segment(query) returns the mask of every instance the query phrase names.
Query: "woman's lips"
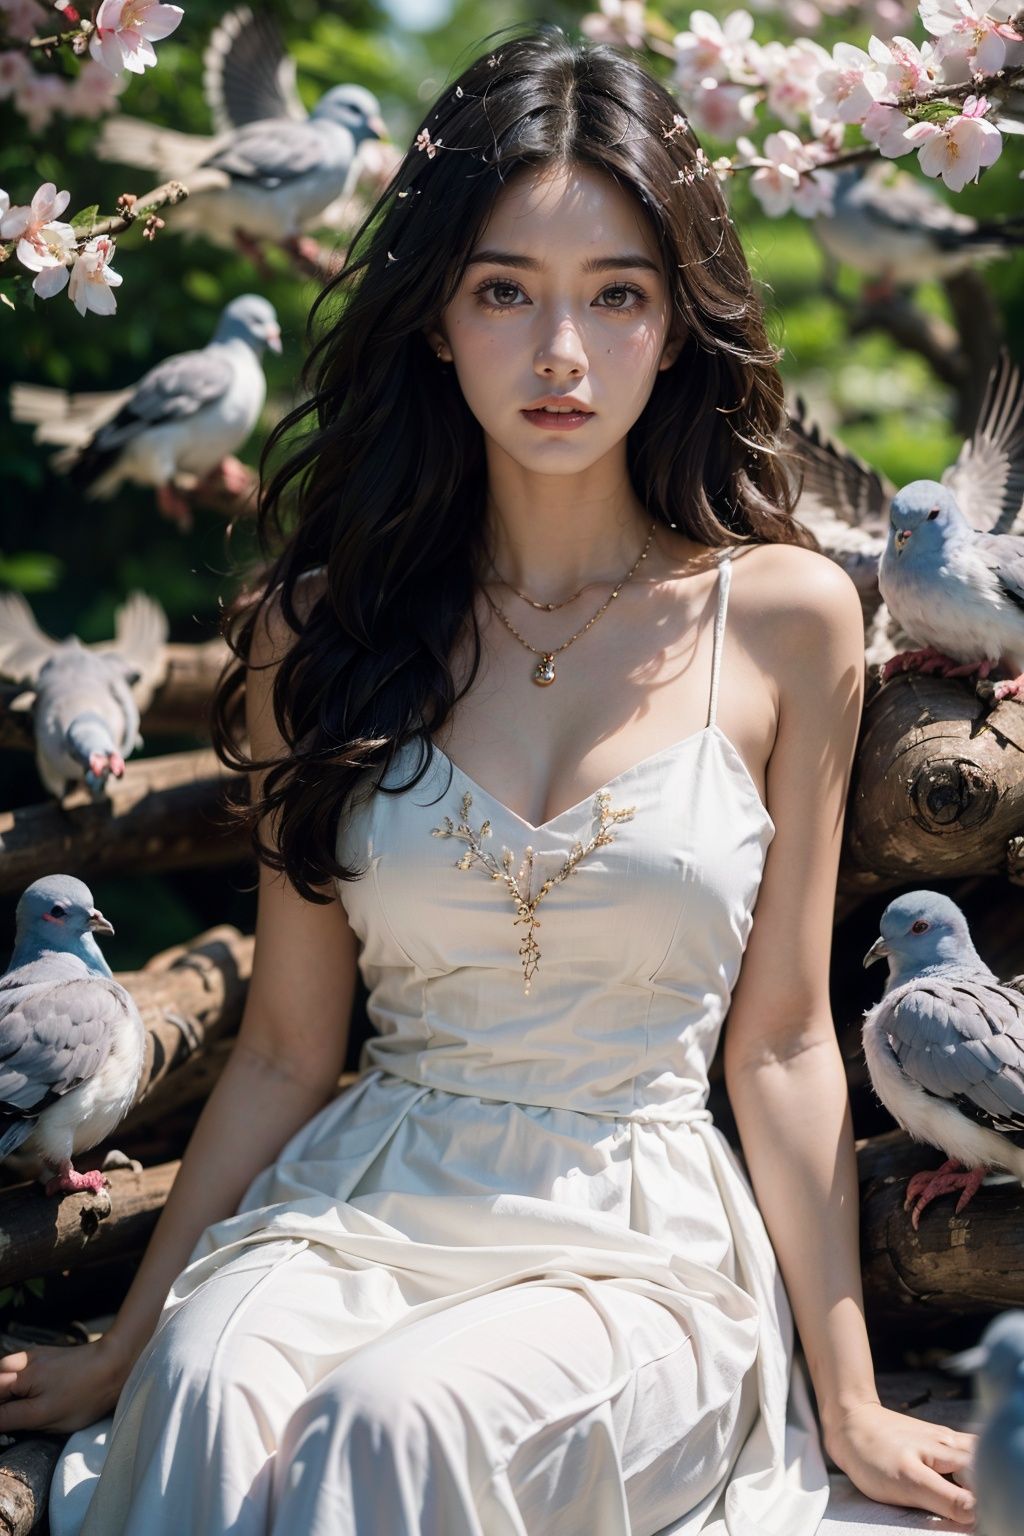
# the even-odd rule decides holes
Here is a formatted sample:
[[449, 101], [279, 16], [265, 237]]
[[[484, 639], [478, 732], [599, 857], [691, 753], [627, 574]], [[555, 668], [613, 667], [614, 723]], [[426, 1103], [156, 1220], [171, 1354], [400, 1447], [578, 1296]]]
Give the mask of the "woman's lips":
[[521, 413], [528, 421], [542, 429], [560, 431], [570, 431], [582, 426], [595, 413], [578, 411], [566, 412], [551, 412], [541, 409], [525, 409]]

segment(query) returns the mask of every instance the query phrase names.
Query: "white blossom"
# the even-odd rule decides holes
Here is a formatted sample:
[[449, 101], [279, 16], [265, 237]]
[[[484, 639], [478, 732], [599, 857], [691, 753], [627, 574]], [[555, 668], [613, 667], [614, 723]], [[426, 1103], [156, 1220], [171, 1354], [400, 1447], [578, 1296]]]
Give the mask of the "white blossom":
[[88, 241], [78, 256], [71, 272], [68, 290], [69, 297], [82, 316], [89, 310], [102, 315], [110, 315], [116, 312], [116, 301], [111, 289], [122, 284], [122, 276], [111, 269], [109, 262], [114, 253], [114, 241], [108, 236], [98, 236]]
[[998, 128], [983, 120], [989, 105], [985, 97], [970, 96], [964, 103], [961, 114], [942, 123], [919, 122], [907, 130], [906, 136], [912, 148], [918, 149], [918, 160], [924, 174], [934, 177], [940, 176], [951, 191], [958, 192], [970, 181], [977, 181], [982, 168], [993, 164], [1002, 150], [1002, 138]]
[[156, 0], [101, 0], [89, 46], [92, 57], [116, 76], [123, 70], [139, 75], [156, 63], [156, 54], [152, 43], [169, 35], [179, 25], [183, 12], [181, 7]]

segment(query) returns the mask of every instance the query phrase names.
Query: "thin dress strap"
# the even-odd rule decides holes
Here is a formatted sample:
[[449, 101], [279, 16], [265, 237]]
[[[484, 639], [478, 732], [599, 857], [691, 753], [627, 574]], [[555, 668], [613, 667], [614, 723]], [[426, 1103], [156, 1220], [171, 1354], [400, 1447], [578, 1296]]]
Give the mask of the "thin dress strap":
[[713, 633], [713, 647], [708, 716], [707, 726], [713, 726], [716, 721], [721, 655], [725, 627], [731, 572], [731, 546], [725, 546], [718, 558], [719, 573], [718, 580], [718, 601]]

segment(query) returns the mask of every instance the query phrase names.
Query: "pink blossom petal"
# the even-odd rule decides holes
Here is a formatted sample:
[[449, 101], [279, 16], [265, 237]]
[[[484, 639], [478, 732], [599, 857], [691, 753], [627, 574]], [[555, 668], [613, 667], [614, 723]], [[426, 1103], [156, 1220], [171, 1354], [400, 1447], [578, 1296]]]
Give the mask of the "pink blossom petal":
[[41, 298], [48, 299], [61, 292], [68, 284], [70, 275], [68, 267], [62, 263], [54, 264], [41, 270], [32, 282], [33, 291]]
[[90, 39], [90, 52], [92, 57], [113, 75], [119, 75], [124, 68], [124, 58], [118, 38], [114, 32], [105, 31], [101, 33], [97, 31]]
[[26, 205], [17, 205], [9, 210], [0, 221], [0, 237], [7, 239], [19, 238], [29, 226], [32, 220], [32, 209]]
[[154, 4], [147, 7], [140, 20], [140, 28], [145, 37], [154, 41], [164, 38], [174, 31], [180, 23], [184, 13], [181, 7], [171, 4]]

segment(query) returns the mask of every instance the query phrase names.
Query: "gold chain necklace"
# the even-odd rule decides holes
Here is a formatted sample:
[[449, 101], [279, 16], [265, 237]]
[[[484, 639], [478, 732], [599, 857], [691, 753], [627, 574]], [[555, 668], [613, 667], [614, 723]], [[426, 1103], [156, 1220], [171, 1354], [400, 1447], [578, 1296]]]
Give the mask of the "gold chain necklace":
[[550, 685], [557, 678], [553, 659], [563, 651], [590, 628], [605, 611], [624, 585], [633, 575], [647, 555], [656, 527], [656, 518], [652, 523], [643, 549], [627, 573], [620, 579], [604, 602], [591, 618], [564, 643], [552, 651], [542, 650], [533, 647], [517, 630], [500, 607], [484, 588], [484, 595], [496, 615], [515, 638], [534, 655], [541, 658], [533, 670], [532, 680], [540, 686]]
[[506, 586], [519, 597], [536, 609], [546, 611], [555, 611], [570, 604], [580, 596], [583, 590], [583, 585], [569, 597], [558, 603], [542, 602], [534, 599], [511, 583], [501, 578], [493, 560], [488, 555], [488, 561], [491, 571], [501, 585]]

